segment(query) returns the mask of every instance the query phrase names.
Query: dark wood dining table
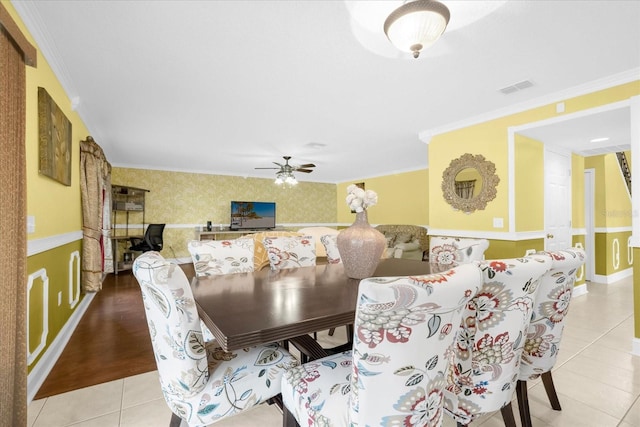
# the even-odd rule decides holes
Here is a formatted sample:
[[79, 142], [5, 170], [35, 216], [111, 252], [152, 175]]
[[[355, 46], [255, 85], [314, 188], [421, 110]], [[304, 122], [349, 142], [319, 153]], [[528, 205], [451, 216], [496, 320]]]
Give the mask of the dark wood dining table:
[[[326, 264], [307, 267], [274, 271], [268, 269], [252, 272], [200, 277], [195, 277], [191, 284], [199, 315], [224, 350], [229, 351], [265, 343], [282, 341], [305, 334], [354, 323], [359, 280], [349, 278], [344, 274], [343, 264]], [[392, 258], [381, 260], [373, 277], [420, 275], [427, 274], [436, 269], [431, 263], [414, 260]]]

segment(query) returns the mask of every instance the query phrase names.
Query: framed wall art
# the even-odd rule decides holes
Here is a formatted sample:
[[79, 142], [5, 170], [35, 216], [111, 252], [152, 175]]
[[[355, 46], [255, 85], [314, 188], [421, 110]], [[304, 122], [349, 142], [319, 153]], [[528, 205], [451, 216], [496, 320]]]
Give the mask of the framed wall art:
[[38, 87], [38, 118], [39, 140], [39, 173], [49, 177], [67, 186], [71, 186], [71, 171], [72, 127], [71, 123], [44, 88]]

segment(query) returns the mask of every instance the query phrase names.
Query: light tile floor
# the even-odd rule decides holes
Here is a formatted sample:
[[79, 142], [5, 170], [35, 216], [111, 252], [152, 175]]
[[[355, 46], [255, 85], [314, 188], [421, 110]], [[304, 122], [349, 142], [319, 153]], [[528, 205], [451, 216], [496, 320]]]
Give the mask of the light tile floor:
[[[554, 411], [550, 407], [540, 380], [530, 383], [529, 398], [534, 427], [553, 426], [561, 427], [576, 426], [590, 426], [599, 427], [616, 426], [625, 427], [640, 426], [640, 357], [631, 355], [633, 332], [633, 298], [632, 277], [609, 285], [588, 283], [588, 294], [576, 298], [572, 301], [558, 361], [552, 373], [562, 406], [562, 411]], [[168, 426], [171, 414], [162, 397], [156, 371], [65, 393], [30, 403], [28, 427], [41, 427], [74, 426], [79, 427], [143, 427]], [[276, 406], [262, 405], [246, 413], [215, 423], [216, 427], [282, 426], [282, 416]], [[485, 427], [504, 426], [500, 412], [484, 416], [472, 424]], [[346, 328], [338, 328], [334, 337], [320, 334], [327, 345], [340, 343], [344, 338]], [[446, 417], [444, 427], [454, 427], [455, 423]], [[514, 412], [518, 423], [517, 405], [514, 401]]]

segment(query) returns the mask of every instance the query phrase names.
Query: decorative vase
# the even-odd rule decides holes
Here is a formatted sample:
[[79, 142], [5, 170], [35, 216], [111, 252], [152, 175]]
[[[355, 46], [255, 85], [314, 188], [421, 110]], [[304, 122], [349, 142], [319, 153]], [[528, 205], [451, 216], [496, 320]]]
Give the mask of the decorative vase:
[[337, 237], [337, 244], [341, 259], [344, 265], [344, 270], [347, 276], [356, 279], [360, 279], [371, 277], [375, 270], [381, 258], [383, 252], [386, 246], [386, 240], [383, 234], [371, 226], [368, 221], [367, 211], [366, 210], [356, 213], [356, 218], [354, 223], [349, 227], [340, 231]]

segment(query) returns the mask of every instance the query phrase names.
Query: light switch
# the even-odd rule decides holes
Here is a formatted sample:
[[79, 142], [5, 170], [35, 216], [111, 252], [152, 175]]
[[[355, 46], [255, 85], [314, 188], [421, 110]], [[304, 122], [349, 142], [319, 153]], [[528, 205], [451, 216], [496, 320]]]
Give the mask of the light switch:
[[493, 227], [496, 228], [502, 228], [504, 227], [504, 223], [503, 218], [493, 218]]
[[565, 111], [565, 106], [564, 102], [561, 102], [556, 104], [556, 112], [559, 113], [564, 113]]
[[27, 216], [27, 233], [35, 233], [35, 216]]

